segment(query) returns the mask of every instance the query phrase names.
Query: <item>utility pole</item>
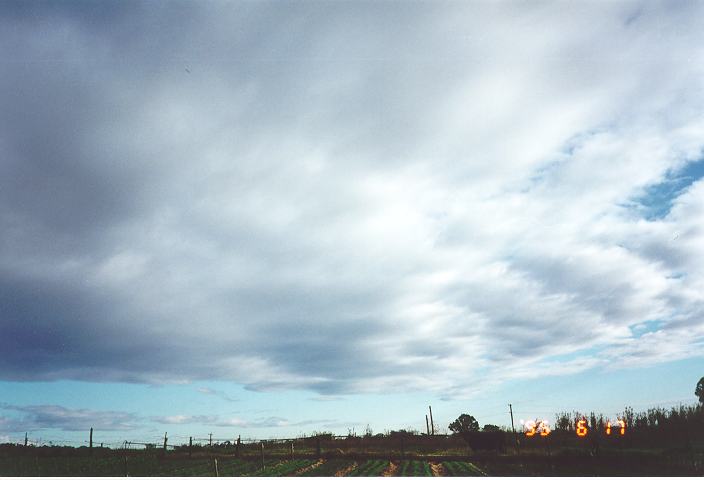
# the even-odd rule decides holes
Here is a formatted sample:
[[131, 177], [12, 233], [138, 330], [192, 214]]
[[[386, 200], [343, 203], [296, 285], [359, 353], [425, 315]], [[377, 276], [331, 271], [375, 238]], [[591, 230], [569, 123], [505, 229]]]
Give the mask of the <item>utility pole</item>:
[[431, 431], [431, 435], [435, 435], [434, 424], [432, 413], [432, 408], [433, 407], [429, 406], [430, 420]]
[[210, 433], [209, 436], [209, 446], [212, 447], [212, 433]]
[[430, 430], [428, 416], [426, 413], [425, 417], [426, 425], [427, 435], [430, 435]]
[[516, 444], [517, 454], [520, 455], [520, 446], [518, 438], [515, 429], [514, 425], [514, 421], [512, 409], [512, 404], [509, 404], [511, 421], [512, 429], [514, 436], [515, 442]]

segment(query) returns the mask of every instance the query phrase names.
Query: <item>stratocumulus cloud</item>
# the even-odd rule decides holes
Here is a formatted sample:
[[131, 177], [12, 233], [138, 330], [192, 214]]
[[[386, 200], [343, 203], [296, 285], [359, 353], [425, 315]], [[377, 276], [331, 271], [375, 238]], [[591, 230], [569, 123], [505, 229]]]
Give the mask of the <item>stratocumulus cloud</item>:
[[132, 430], [138, 427], [140, 416], [133, 413], [117, 411], [103, 411], [88, 409], [71, 409], [56, 405], [36, 405], [22, 406], [0, 403], [0, 409], [20, 413], [19, 417], [15, 416], [11, 417], [0, 416], [0, 426], [3, 430], [16, 432], [25, 430], [56, 429], [66, 431], [87, 431], [92, 428], [105, 431], [115, 431]]
[[[218, 427], [259, 428], [275, 428], [317, 425], [329, 425], [348, 424], [332, 419], [306, 419], [294, 421], [281, 417], [260, 417], [256, 418], [226, 417], [215, 415], [176, 415], [147, 417], [130, 412], [87, 409], [72, 409], [57, 405], [26, 405], [22, 406], [4, 403], [0, 403], [0, 410], [14, 415], [0, 415], [0, 430], [8, 432], [16, 432], [51, 429], [71, 432], [86, 431], [93, 428], [97, 431], [126, 431], [137, 430], [147, 422], [163, 425], [201, 425]], [[350, 425], [356, 425], [353, 421]]]
[[[704, 45], [701, 3], [583, 3], [567, 10], [561, 3], [243, 3], [109, 3], [106, 11], [92, 4], [3, 4], [0, 19], [0, 119], [0, 378], [7, 380], [69, 379], [158, 383], [213, 379], [237, 381], [252, 389], [307, 388], [326, 395], [419, 388], [458, 397], [512, 378], [653, 363], [701, 355], [704, 337], [703, 182], [698, 175], [670, 194], [658, 216], [645, 212], [651, 191], [702, 161]], [[655, 322], [658, 331], [638, 333], [643, 322]], [[190, 418], [163, 417], [161, 423], [184, 423]], [[554, 359], [581, 351], [585, 353], [565, 362]]]

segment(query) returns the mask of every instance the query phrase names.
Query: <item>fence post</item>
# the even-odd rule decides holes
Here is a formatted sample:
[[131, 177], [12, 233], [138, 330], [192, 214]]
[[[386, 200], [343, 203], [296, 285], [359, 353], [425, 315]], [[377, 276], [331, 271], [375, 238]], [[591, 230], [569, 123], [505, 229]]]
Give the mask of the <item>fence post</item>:
[[215, 473], [215, 477], [219, 477], [218, 467], [218, 463], [217, 458], [218, 457], [214, 458], [214, 465]]
[[516, 447], [517, 455], [521, 456], [520, 455], [520, 442], [516, 433], [514, 425], [514, 421], [512, 409], [512, 404], [509, 404], [511, 422], [514, 439]]
[[291, 441], [290, 446], [290, 453], [291, 459], [293, 462], [294, 458], [294, 443], [295, 442]]
[[262, 442], [260, 443], [261, 459], [261, 469], [263, 470], [265, 467], [264, 448], [264, 443]]
[[430, 422], [431, 430], [431, 434], [434, 435], [435, 435], [434, 425], [435, 426], [433, 419], [432, 412], [432, 407], [430, 406], [429, 405]]
[[28, 436], [27, 432], [26, 432], [24, 440], [24, 446], [27, 447], [28, 443]]
[[193, 456], [192, 455], [192, 436], [190, 436], [189, 439], [189, 457]]
[[164, 437], [163, 450], [163, 454], [166, 455], [167, 447], [167, 433], [166, 431]]
[[239, 459], [240, 453], [241, 436], [239, 434], [238, 437], [236, 441], [236, 448], [235, 453], [237, 458], [238, 457]]
[[93, 439], [93, 429], [91, 426], [90, 430], [89, 439], [89, 450], [92, 455]]

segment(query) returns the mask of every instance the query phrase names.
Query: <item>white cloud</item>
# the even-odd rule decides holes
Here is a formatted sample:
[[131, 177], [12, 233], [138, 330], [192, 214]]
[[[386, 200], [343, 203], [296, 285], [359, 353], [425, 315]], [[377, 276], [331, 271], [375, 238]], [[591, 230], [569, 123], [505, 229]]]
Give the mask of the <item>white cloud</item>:
[[[647, 221], [634, 201], [672, 172], [702, 157], [702, 64], [701, 5], [583, 4], [567, 10], [556, 4], [497, 4], [437, 5], [427, 3], [401, 9], [340, 3], [312, 12], [303, 4], [278, 10], [267, 4], [201, 5], [188, 14], [173, 9], [169, 26], [137, 32], [136, 43], [122, 44], [125, 22], [99, 33], [71, 16], [42, 25], [39, 36], [30, 20], [19, 21], [5, 45], [21, 45], [18, 69], [1, 82], [6, 96], [54, 99], [67, 110], [58, 116], [41, 102], [24, 105], [2, 142], [4, 178], [14, 179], [0, 198], [0, 221], [6, 234], [0, 246], [0, 279], [13, 306], [8, 328], [19, 340], [9, 346], [2, 378], [70, 378], [145, 381], [232, 380], [256, 389], [311, 388], [322, 394], [418, 389], [463, 396], [506, 380], [547, 370], [560, 375], [605, 365], [641, 365], [700, 355], [704, 282], [701, 180], [682, 192], [666, 217]], [[55, 64], [74, 84], [53, 76], [38, 59], [52, 50], [59, 31], [64, 32], [71, 62]], [[51, 319], [33, 315], [24, 285], [40, 285]], [[629, 327], [656, 319], [662, 330], [636, 338]], [[552, 358], [580, 349], [599, 351], [561, 363]], [[88, 345], [85, 331], [104, 341], [99, 358]], [[28, 349], [39, 352], [42, 361], [27, 369]], [[82, 104], [69, 103], [80, 90]]]

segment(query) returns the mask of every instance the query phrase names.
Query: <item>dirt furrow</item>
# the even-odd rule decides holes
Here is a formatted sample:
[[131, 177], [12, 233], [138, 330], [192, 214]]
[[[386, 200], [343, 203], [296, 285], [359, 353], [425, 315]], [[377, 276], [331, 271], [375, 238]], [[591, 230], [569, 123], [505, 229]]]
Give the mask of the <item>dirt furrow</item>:
[[319, 459], [317, 462], [306, 467], [304, 467], [291, 474], [287, 475], [290, 476], [299, 476], [306, 472], [307, 472], [313, 469], [317, 468], [322, 465], [326, 461], [323, 459]]
[[337, 471], [334, 475], [336, 477], [344, 477], [348, 475], [358, 467], [358, 466], [357, 462], [354, 462], [354, 463], [348, 466], [343, 469]]
[[397, 470], [398, 472], [399, 467], [398, 463], [390, 462], [389, 461], [389, 466], [383, 471], [381, 475], [385, 477], [397, 476]]
[[434, 477], [442, 477], [447, 476], [447, 472], [444, 466], [440, 463], [433, 462], [429, 462], [429, 465], [431, 470]]

